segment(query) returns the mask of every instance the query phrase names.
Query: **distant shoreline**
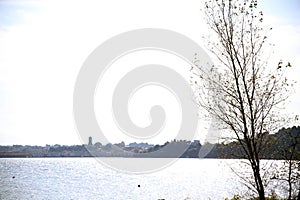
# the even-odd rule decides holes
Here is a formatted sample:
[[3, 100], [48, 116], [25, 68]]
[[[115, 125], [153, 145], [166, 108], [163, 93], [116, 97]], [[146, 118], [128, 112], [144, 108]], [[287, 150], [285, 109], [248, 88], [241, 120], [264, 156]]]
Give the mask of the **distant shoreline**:
[[[182, 140], [173, 140], [162, 145], [156, 145], [145, 143], [131, 143], [127, 145], [123, 142], [116, 144], [106, 144], [104, 145], [98, 142], [94, 144], [92, 142], [92, 137], [89, 137], [89, 144], [67, 146], [63, 145], [29, 146], [16, 145], [10, 146], [0, 146], [0, 158], [60, 158], [73, 157], [77, 158], [84, 157], [95, 157], [138, 158], [205, 158], [228, 159], [245, 159], [246, 157], [240, 142], [234, 141], [227, 143], [221, 143], [213, 144], [209, 143], [201, 144], [199, 140], [190, 141]], [[262, 151], [261, 151], [259, 156], [261, 159], [276, 160], [285, 160], [284, 152], [290, 150], [294, 138], [288, 136], [290, 132], [296, 138], [300, 138], [300, 126], [297, 127], [287, 128], [280, 129], [276, 134], [266, 134], [264, 137], [265, 145], [269, 146]], [[300, 152], [300, 143], [298, 143], [296, 147], [296, 152]], [[300, 154], [298, 153], [295, 158], [295, 160], [300, 160]]]
[[[175, 159], [171, 157], [159, 157], [161, 158], [155, 157], [94, 157], [90, 156], [92, 157], [0, 157], [0, 161], [2, 159], [38, 159], [50, 159], [55, 158], [59, 159], [68, 158], [104, 158], [111, 159], [113, 158], [118, 159], [118, 158], [125, 159], [123, 158], [128, 159], [126, 158], [131, 159]], [[248, 159], [242, 158], [188, 158], [180, 157], [177, 159], [189, 159], [212, 160], [246, 160]], [[263, 160], [271, 160], [284, 161], [284, 159], [260, 159]]]

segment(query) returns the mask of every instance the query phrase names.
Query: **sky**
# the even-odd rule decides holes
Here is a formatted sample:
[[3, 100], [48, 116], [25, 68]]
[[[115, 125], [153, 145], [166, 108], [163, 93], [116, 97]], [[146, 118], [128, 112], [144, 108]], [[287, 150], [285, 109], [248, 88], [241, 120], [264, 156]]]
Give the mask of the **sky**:
[[[18, 144], [27, 145], [64, 144], [68, 145], [86, 143], [88, 139], [80, 137], [77, 132], [73, 116], [73, 97], [74, 85], [81, 66], [89, 54], [99, 45], [108, 39], [123, 32], [141, 28], [160, 28], [172, 30], [185, 35], [204, 47], [203, 35], [209, 34], [200, 9], [203, 5], [203, 1], [195, 0], [186, 1], [182, 0], [154, 0], [148, 1], [132, 0], [90, 1], [86, 4], [82, 1], [14, 0], [0, 0], [0, 145], [9, 145]], [[289, 78], [297, 80], [300, 76], [300, 2], [296, 0], [264, 0], [260, 6], [263, 10], [266, 23], [274, 28], [269, 39], [275, 44], [274, 53], [270, 60], [270, 65], [275, 66], [280, 59], [291, 62], [293, 69], [289, 74]], [[123, 141], [127, 143], [134, 140], [122, 134], [114, 122], [109, 109], [101, 101], [106, 98], [106, 104], [113, 89], [111, 85], [117, 82], [119, 77], [134, 66], [155, 62], [173, 66], [177, 71], [188, 77], [189, 66], [176, 58], [160, 52], [139, 52], [118, 60], [104, 78], [107, 82], [98, 88], [105, 87], [106, 94], [95, 93], [95, 111], [98, 120], [108, 120], [102, 125], [107, 137], [113, 143]], [[176, 99], [171, 93], [156, 86], [146, 87], [139, 91], [132, 97], [129, 108], [129, 112], [132, 119], [137, 125], [144, 126], [149, 123], [148, 111], [153, 102], [160, 104], [166, 109], [167, 121], [164, 133], [146, 142], [159, 143], [173, 139], [180, 123], [180, 108]], [[300, 81], [297, 82], [294, 93], [289, 100], [286, 111], [295, 114], [300, 114]]]

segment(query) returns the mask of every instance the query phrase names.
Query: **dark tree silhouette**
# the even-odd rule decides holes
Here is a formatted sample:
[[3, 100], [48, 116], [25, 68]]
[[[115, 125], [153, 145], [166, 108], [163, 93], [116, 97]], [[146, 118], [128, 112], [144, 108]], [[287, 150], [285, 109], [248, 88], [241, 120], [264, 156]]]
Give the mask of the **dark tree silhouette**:
[[291, 66], [289, 62], [285, 67], [281, 61], [272, 70], [268, 70], [266, 58], [264, 51], [267, 38], [266, 34], [271, 29], [265, 30], [263, 27], [263, 13], [257, 9], [257, 0], [242, 1], [234, 0], [211, 0], [206, 2], [204, 9], [208, 26], [212, 32], [211, 36], [207, 40], [209, 49], [218, 61], [219, 65], [210, 67], [207, 71], [207, 67], [197, 65], [197, 58], [194, 63], [196, 67], [192, 67], [193, 79], [198, 79], [192, 81], [197, 88], [196, 93], [199, 106], [205, 109], [210, 115], [219, 120], [220, 124], [220, 128], [224, 128], [233, 133], [235, 139], [240, 146], [252, 170], [253, 181], [248, 180], [251, 187], [256, 192], [260, 199], [265, 200], [265, 183], [261, 171], [261, 156], [267, 146], [265, 138], [268, 133], [273, 133], [281, 127], [283, 120], [275, 108], [285, 101], [289, 95], [288, 91], [291, 85], [284, 76], [285, 69]]

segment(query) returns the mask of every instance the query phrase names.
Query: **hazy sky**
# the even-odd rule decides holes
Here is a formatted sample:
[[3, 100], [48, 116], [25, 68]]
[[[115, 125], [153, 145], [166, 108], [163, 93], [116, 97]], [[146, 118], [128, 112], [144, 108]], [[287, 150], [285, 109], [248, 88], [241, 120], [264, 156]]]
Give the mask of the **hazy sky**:
[[[54, 144], [77, 144], [81, 143], [74, 124], [72, 111], [74, 83], [82, 64], [89, 54], [99, 45], [106, 40], [117, 34], [139, 28], [161, 28], [173, 30], [189, 37], [200, 44], [204, 44], [201, 35], [209, 33], [201, 16], [202, 1], [196, 0], [185, 1], [181, 0], [153, 0], [149, 1], [131, 0], [90, 1], [86, 4], [82, 1], [48, 1], [22, 0], [18, 1], [2, 0], [0, 4], [0, 145], [25, 144], [37, 145]], [[275, 45], [274, 49], [275, 53], [269, 62], [276, 67], [277, 60], [290, 61], [294, 67], [289, 76], [294, 79], [300, 79], [300, 4], [298, 0], [264, 0], [262, 6], [267, 24], [274, 28], [270, 38]], [[140, 125], [145, 125], [149, 124], [148, 111], [153, 97], [148, 94], [156, 94], [153, 100], [166, 107], [168, 119], [165, 134], [150, 141], [154, 143], [174, 138], [174, 134], [170, 134], [178, 129], [180, 119], [175, 117], [180, 111], [175, 98], [168, 92], [152, 87], [139, 92], [132, 100], [129, 111], [133, 120]], [[119, 61], [108, 75], [107, 80], [117, 81], [119, 67], [129, 65], [126, 69], [144, 62], [148, 63], [153, 61], [157, 63], [161, 62], [177, 65], [178, 70], [188, 71], [188, 66], [179, 68], [180, 61], [161, 53], [150, 52], [149, 56], [143, 53]], [[123, 141], [132, 141], [129, 137], [123, 136], [113, 124], [113, 119], [109, 119], [104, 128], [112, 142]], [[300, 115], [300, 80], [296, 87], [296, 92], [290, 99], [291, 103], [287, 106], [287, 111]], [[98, 117], [111, 118], [110, 113], [96, 103], [95, 108]], [[95, 96], [96, 102], [102, 98], [102, 94]], [[111, 88], [106, 84], [108, 93]]]

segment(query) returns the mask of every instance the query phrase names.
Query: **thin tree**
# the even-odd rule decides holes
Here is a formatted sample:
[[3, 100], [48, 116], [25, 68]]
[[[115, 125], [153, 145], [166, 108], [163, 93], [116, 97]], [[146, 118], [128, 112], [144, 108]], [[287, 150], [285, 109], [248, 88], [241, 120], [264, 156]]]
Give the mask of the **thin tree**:
[[284, 154], [287, 158], [284, 164], [287, 164], [287, 169], [288, 175], [286, 180], [288, 184], [288, 198], [289, 200], [298, 198], [296, 199], [300, 200], [300, 162], [299, 157], [300, 151], [299, 153], [300, 134], [296, 132], [298, 131], [296, 129], [292, 129], [288, 134], [288, 136], [290, 140], [289, 148], [285, 150]]
[[286, 190], [288, 195], [287, 200], [296, 199], [300, 200], [300, 127], [293, 127], [288, 129], [282, 129], [283, 134], [279, 134], [278, 143], [284, 146], [286, 148], [281, 148], [277, 149], [275, 153], [277, 153], [284, 161], [278, 173], [276, 173], [273, 179], [278, 180], [284, 182], [279, 186], [284, 190]]
[[265, 200], [265, 186], [261, 169], [262, 168], [260, 159], [266, 143], [265, 136], [269, 133], [274, 133], [282, 124], [282, 118], [280, 118], [276, 109], [288, 96], [288, 87], [290, 86], [287, 79], [283, 75], [284, 69], [291, 66], [289, 63], [284, 67], [281, 60], [277, 66], [273, 66], [273, 72], [268, 69], [264, 48], [267, 38], [266, 34], [270, 31], [269, 27], [266, 31], [263, 27], [263, 13], [257, 9], [257, 0], [242, 1], [234, 0], [212, 0], [205, 2], [204, 10], [207, 23], [212, 33], [208, 41], [208, 46], [213, 55], [217, 58], [219, 65], [210, 66], [209, 70], [203, 66], [198, 66], [197, 59], [194, 63], [196, 67], [192, 67], [193, 77], [193, 82], [196, 87], [197, 103], [203, 108], [212, 116], [220, 121], [221, 128], [225, 128], [231, 131], [241, 147], [243, 152], [251, 167], [254, 182], [251, 185], [252, 189], [256, 192], [260, 199]]

